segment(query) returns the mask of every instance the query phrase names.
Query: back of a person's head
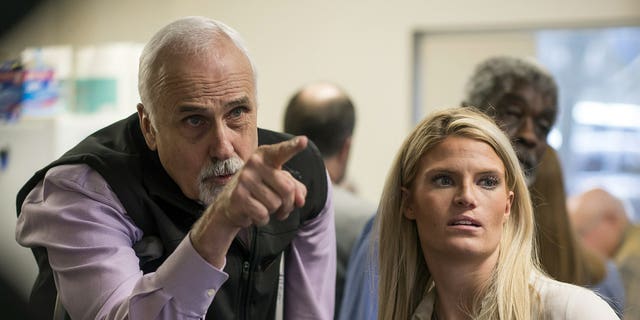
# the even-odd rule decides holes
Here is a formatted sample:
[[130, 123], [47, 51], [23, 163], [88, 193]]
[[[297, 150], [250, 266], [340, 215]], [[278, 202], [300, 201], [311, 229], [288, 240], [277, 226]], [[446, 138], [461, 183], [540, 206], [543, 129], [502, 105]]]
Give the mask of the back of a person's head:
[[567, 201], [573, 227], [584, 243], [584, 244], [605, 257], [613, 257], [621, 242], [625, 231], [630, 222], [626, 213], [624, 204], [621, 200], [602, 188], [594, 188], [572, 197]]
[[492, 108], [500, 97], [520, 86], [525, 85], [530, 85], [544, 97], [552, 97], [557, 104], [558, 91], [556, 83], [550, 73], [534, 61], [510, 56], [497, 56], [486, 59], [477, 65], [467, 83], [465, 89], [465, 98], [463, 104], [475, 106], [486, 113], [492, 114]]
[[626, 212], [624, 204], [621, 200], [606, 190], [598, 187], [585, 191], [578, 195], [569, 198], [569, 208], [574, 225], [579, 232], [586, 229], [594, 224], [598, 220], [607, 215], [621, 221], [628, 222], [628, 218]]
[[345, 140], [352, 135], [355, 124], [355, 108], [349, 96], [340, 88], [334, 84], [322, 82], [307, 85], [294, 94], [291, 98], [286, 108], [284, 120], [284, 131], [294, 135], [305, 135], [314, 142], [324, 157], [330, 157], [338, 153], [342, 147]]

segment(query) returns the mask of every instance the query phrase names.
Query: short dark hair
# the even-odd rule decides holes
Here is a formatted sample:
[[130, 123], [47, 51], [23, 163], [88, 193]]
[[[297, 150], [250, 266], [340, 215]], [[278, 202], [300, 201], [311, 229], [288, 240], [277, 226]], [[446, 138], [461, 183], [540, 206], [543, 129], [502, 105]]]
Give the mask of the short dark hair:
[[292, 96], [286, 109], [284, 121], [284, 131], [294, 135], [305, 135], [314, 142], [324, 157], [329, 157], [337, 154], [340, 150], [346, 139], [352, 135], [355, 124], [355, 108], [350, 98], [341, 90], [341, 95], [322, 101], [310, 101], [302, 96], [304, 88]]
[[488, 59], [478, 64], [466, 85], [465, 100], [462, 105], [467, 105], [474, 106], [486, 113], [491, 114], [496, 98], [503, 96], [505, 93], [512, 90], [517, 86], [525, 84], [530, 85], [543, 96], [552, 98], [557, 105], [558, 93], [557, 85], [552, 76], [543, 68], [535, 63], [520, 58], [507, 56], [496, 56]]

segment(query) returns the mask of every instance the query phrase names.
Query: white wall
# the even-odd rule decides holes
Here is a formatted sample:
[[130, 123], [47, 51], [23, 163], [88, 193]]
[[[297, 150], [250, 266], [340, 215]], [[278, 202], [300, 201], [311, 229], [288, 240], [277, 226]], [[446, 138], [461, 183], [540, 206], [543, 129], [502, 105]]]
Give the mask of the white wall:
[[260, 105], [259, 125], [280, 130], [284, 106], [292, 92], [306, 82], [321, 79], [336, 81], [348, 90], [357, 104], [358, 118], [352, 162], [348, 175], [365, 197], [377, 202], [389, 165], [402, 140], [411, 128], [412, 33], [417, 30], [454, 29], [473, 29], [485, 27], [516, 28], [523, 26], [542, 26], [564, 24], [581, 24], [640, 20], [640, 0], [538, 0], [534, 1], [512, 0], [400, 0], [392, 1], [370, 0], [327, 0], [323, 1], [293, 0], [252, 1], [244, 0], [183, 0], [179, 1], [125, 0], [100, 1], [96, 0], [48, 0], [1, 40], [0, 46], [5, 53], [16, 52], [27, 46], [60, 44], [81, 45], [115, 41], [145, 41], [160, 27], [171, 20], [184, 15], [204, 15], [222, 20], [237, 29], [244, 37], [258, 66], [258, 85]]
[[490, 26], [513, 27], [532, 25], [580, 24], [640, 20], [640, 0], [577, 0], [559, 1], [549, 0], [527, 1], [492, 0], [488, 1], [432, 0], [369, 1], [365, 0], [285, 1], [194, 1], [115, 0], [111, 1], [49, 0], [0, 41], [0, 47], [6, 51], [19, 50], [26, 46], [60, 44], [82, 45], [113, 41], [146, 41], [158, 28], [174, 18], [186, 15], [205, 15], [219, 19], [236, 28], [245, 38], [258, 66], [259, 74], [260, 126], [280, 130], [284, 107], [291, 93], [304, 83], [319, 79], [339, 81], [351, 94], [358, 106], [358, 119], [353, 158], [354, 165], [350, 167], [349, 176], [368, 199], [377, 200], [392, 155], [411, 126], [410, 119], [411, 44], [413, 31], [448, 28], [471, 29]]
[[[481, 32], [441, 34], [426, 35], [419, 45], [420, 49], [421, 69], [419, 73], [423, 80], [420, 87], [422, 100], [419, 105], [421, 114], [425, 115], [434, 110], [459, 105], [464, 98], [464, 88], [476, 65], [487, 58], [497, 55], [509, 55], [523, 57], [535, 57], [536, 51], [534, 36], [532, 32], [509, 31], [507, 32]], [[455, 64], [445, 63], [449, 61], [455, 61]]]

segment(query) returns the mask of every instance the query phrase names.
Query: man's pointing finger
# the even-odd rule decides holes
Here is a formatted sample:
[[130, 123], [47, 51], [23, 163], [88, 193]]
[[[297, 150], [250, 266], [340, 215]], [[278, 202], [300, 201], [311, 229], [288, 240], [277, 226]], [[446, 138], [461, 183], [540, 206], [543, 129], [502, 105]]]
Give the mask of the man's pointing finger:
[[306, 148], [308, 141], [307, 137], [303, 136], [297, 136], [292, 139], [275, 144], [266, 146], [262, 146], [262, 150], [264, 158], [265, 163], [275, 168], [280, 169], [282, 165], [298, 153]]

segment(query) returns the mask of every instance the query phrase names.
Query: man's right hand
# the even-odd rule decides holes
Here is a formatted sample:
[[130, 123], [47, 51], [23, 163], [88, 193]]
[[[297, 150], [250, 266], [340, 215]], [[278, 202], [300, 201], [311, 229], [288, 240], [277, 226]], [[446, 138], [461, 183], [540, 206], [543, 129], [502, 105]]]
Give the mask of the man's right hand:
[[210, 263], [219, 268], [223, 267], [227, 250], [239, 230], [254, 225], [262, 226], [268, 223], [272, 216], [280, 220], [286, 219], [295, 207], [300, 207], [304, 205], [307, 190], [305, 186], [288, 172], [282, 169], [282, 165], [298, 153], [306, 148], [308, 141], [305, 136], [298, 136], [290, 140], [275, 144], [260, 146], [247, 160], [242, 169], [238, 172], [196, 223], [192, 229], [190, 235], [192, 243], [197, 252]]

